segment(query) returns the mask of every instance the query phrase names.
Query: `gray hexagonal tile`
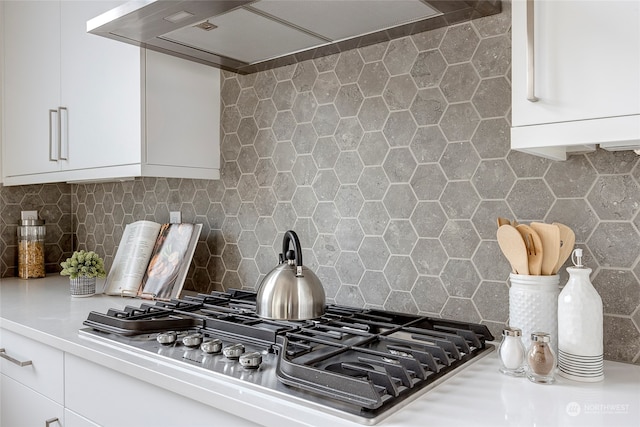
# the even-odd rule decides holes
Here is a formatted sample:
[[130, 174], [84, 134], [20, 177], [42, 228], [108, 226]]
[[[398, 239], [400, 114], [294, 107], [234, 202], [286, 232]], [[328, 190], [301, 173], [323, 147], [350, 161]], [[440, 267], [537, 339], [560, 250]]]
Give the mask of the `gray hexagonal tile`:
[[256, 93], [253, 87], [249, 87], [251, 88], [242, 89], [237, 102], [237, 106], [240, 112], [241, 116], [245, 117], [253, 115], [259, 101]]
[[507, 204], [504, 200], [482, 200], [479, 205], [471, 220], [481, 239], [495, 239], [497, 230], [497, 217], [509, 218], [513, 218], [513, 214]]
[[489, 119], [481, 120], [471, 140], [476, 150], [481, 158], [496, 158], [506, 156], [510, 149], [510, 124], [503, 118], [497, 118], [495, 119]]
[[255, 140], [254, 147], [258, 155], [262, 158], [271, 157], [277, 143], [274, 135], [271, 129], [263, 129], [259, 130]]
[[376, 97], [366, 98], [363, 103], [358, 114], [358, 119], [365, 131], [383, 130], [382, 129], [387, 119], [389, 112], [387, 107], [381, 95]]
[[420, 276], [417, 280], [411, 292], [419, 310], [423, 312], [439, 314], [441, 311], [448, 298], [448, 295], [439, 278], [437, 277]]
[[438, 85], [447, 67], [444, 59], [438, 50], [430, 50], [428, 51], [420, 52], [410, 72], [418, 88], [426, 88], [433, 87]]
[[390, 78], [383, 93], [383, 97], [391, 111], [408, 109], [410, 107], [417, 92], [417, 87], [409, 75], [405, 74], [404, 75], [400, 75]]
[[[634, 360], [640, 350], [640, 333], [637, 327], [630, 318], [605, 315], [603, 328], [604, 342], [604, 358], [608, 360], [617, 360], [624, 361]], [[624, 336], [624, 339], [619, 338]]]
[[446, 215], [438, 202], [418, 202], [410, 219], [419, 237], [438, 237], [447, 221]]
[[233, 133], [234, 134], [226, 134], [222, 141], [221, 148], [221, 152], [222, 158], [226, 161], [232, 161], [236, 160], [240, 151], [241, 145], [239, 140], [237, 134]]
[[260, 216], [271, 216], [276, 205], [277, 201], [276, 197], [271, 188], [267, 187], [263, 188], [259, 188], [254, 202], [257, 211]]
[[250, 289], [255, 289], [259, 283], [259, 279], [260, 273], [256, 264], [253, 259], [244, 259], [242, 260], [240, 265], [238, 269], [238, 275], [243, 287]]
[[390, 113], [390, 114], [383, 128], [383, 132], [390, 146], [394, 147], [403, 146], [408, 146], [411, 142], [417, 127], [413, 118], [409, 111], [398, 111]]
[[447, 139], [449, 142], [460, 141], [469, 141], [476, 129], [480, 120], [473, 106], [469, 103], [455, 104], [449, 105], [446, 110], [440, 121], [440, 126]]
[[335, 166], [335, 173], [342, 184], [356, 184], [364, 167], [356, 151], [345, 151], [340, 153]]
[[326, 105], [322, 105], [318, 107], [312, 121], [313, 126], [319, 137], [333, 135], [337, 127], [339, 120], [339, 115], [334, 105], [332, 104], [328, 104]]
[[592, 232], [598, 223], [598, 219], [595, 213], [589, 204], [583, 199], [557, 199], [553, 205], [546, 218], [548, 222], [558, 222], [569, 226], [575, 233], [576, 242], [583, 243]]
[[631, 220], [640, 210], [640, 188], [631, 176], [627, 175], [616, 175], [614, 176], [599, 176], [589, 194], [587, 198], [589, 202], [601, 220]]
[[335, 133], [335, 140], [338, 144], [339, 148], [344, 151], [347, 150], [355, 150], [360, 143], [364, 132], [358, 120], [354, 117], [350, 117], [341, 119]]
[[391, 220], [384, 234], [384, 239], [391, 253], [395, 255], [406, 255], [410, 254], [417, 240], [417, 236], [409, 220]]
[[271, 246], [274, 242], [275, 237], [277, 233], [276, 227], [274, 222], [272, 218], [264, 216], [265, 217], [259, 217], [256, 223], [255, 228], [255, 233], [257, 238], [260, 245], [266, 245]]
[[256, 167], [258, 160], [258, 156], [253, 146], [243, 146], [240, 151], [237, 161], [239, 167], [242, 173], [253, 173]]
[[411, 186], [419, 201], [420, 200], [438, 200], [444, 189], [447, 182], [447, 180], [438, 164], [424, 164], [422, 165], [418, 165], [410, 181]]
[[488, 320], [500, 322], [506, 322], [509, 315], [508, 304], [498, 302], [508, 302], [509, 290], [505, 282], [499, 282], [483, 281], [479, 286], [477, 291], [473, 297], [473, 300], [483, 320]]
[[364, 199], [357, 185], [341, 185], [335, 197], [335, 205], [338, 212], [342, 217], [356, 217], [360, 210], [364, 202]]
[[431, 125], [438, 124], [447, 106], [447, 103], [439, 89], [435, 88], [420, 89], [415, 97], [410, 110], [416, 122], [420, 126]]
[[293, 228], [299, 236], [300, 242], [304, 250], [312, 248], [318, 235], [317, 229], [311, 218], [297, 218]]
[[553, 162], [548, 159], [533, 155], [516, 151], [508, 151], [507, 160], [514, 171], [517, 177], [521, 178], [532, 177], [543, 177], [545, 173]]
[[353, 307], [362, 307], [364, 304], [364, 300], [358, 286], [351, 285], [347, 285], [343, 284], [340, 287], [336, 295], [336, 300], [341, 305]]
[[274, 121], [272, 128], [273, 133], [277, 141], [285, 141], [290, 140], [293, 136], [296, 127], [296, 123], [295, 118], [290, 110], [278, 112]]
[[602, 267], [619, 268], [631, 268], [635, 262], [638, 255], [638, 251], [630, 250], [630, 248], [637, 248], [640, 237], [638, 233], [630, 223], [626, 222], [600, 222], [587, 242], [588, 247], [591, 249], [596, 260]]
[[608, 314], [621, 315], [632, 315], [640, 303], [640, 284], [636, 279], [632, 272], [618, 269], [600, 269], [593, 279], [592, 283], [602, 298], [604, 312]]
[[277, 201], [290, 201], [295, 193], [296, 187], [295, 181], [292, 174], [288, 172], [282, 172], [277, 174], [272, 188], [276, 197]]
[[417, 200], [409, 184], [391, 184], [386, 194], [383, 199], [384, 204], [391, 218], [398, 219], [409, 219], [417, 203]]
[[255, 110], [254, 115], [255, 122], [259, 129], [271, 128], [277, 114], [277, 110], [271, 99], [260, 100]]
[[467, 181], [450, 181], [447, 185], [440, 199], [442, 207], [450, 219], [470, 219], [480, 201], [480, 199], [472, 185]]
[[222, 228], [222, 233], [226, 243], [237, 243], [239, 237], [242, 231], [240, 224], [237, 217], [233, 217], [227, 216], [224, 221]]
[[300, 92], [309, 91], [312, 89], [318, 74], [313, 63], [306, 61], [297, 64], [292, 79], [292, 81], [296, 88]]
[[410, 37], [406, 37], [390, 41], [383, 59], [384, 64], [391, 75], [396, 75], [409, 72], [418, 54], [417, 50]]
[[332, 201], [334, 198], [340, 186], [340, 183], [334, 171], [330, 169], [325, 170], [319, 170], [313, 183], [312, 186], [316, 194], [318, 201]]
[[554, 201], [553, 195], [542, 179], [530, 179], [528, 180], [520, 180], [516, 181], [507, 198], [507, 202], [514, 213], [516, 219], [520, 222], [527, 220], [543, 220]]
[[275, 89], [276, 83], [276, 79], [271, 69], [263, 72], [257, 73], [255, 82], [253, 86], [260, 100], [271, 98]]
[[315, 82], [312, 92], [317, 100], [318, 104], [323, 104], [332, 103], [334, 100], [340, 87], [340, 83], [337, 77], [333, 71], [330, 71], [319, 74]]
[[410, 145], [412, 152], [419, 163], [437, 162], [440, 158], [444, 150], [448, 143], [446, 140], [439, 127], [439, 126], [433, 126], [419, 127], [414, 135]]
[[[360, 281], [365, 269], [357, 253], [355, 252], [347, 252], [343, 251], [339, 256], [335, 268], [342, 284], [350, 284], [357, 285]], [[342, 305], [342, 299], [340, 299]]]
[[448, 67], [440, 83], [440, 89], [449, 103], [457, 102], [470, 101], [480, 80], [470, 63], [463, 63]]
[[494, 37], [486, 38], [481, 40], [477, 50], [472, 59], [472, 62], [479, 75], [484, 78], [504, 75], [508, 70], [511, 65], [511, 41], [508, 35], [504, 34]]
[[340, 152], [340, 150], [333, 136], [329, 136], [327, 137], [318, 138], [318, 139], [313, 150], [312, 155], [319, 169], [320, 168], [333, 168]]
[[440, 46], [440, 50], [449, 64], [453, 64], [470, 60], [479, 43], [479, 38], [475, 32], [471, 24], [467, 22], [461, 24], [448, 27]]
[[292, 168], [296, 158], [295, 150], [292, 143], [288, 141], [277, 143], [272, 157], [273, 162], [279, 172], [283, 172], [290, 171]]
[[515, 176], [505, 160], [485, 160], [480, 163], [472, 179], [475, 188], [483, 199], [504, 199], [507, 195], [511, 187], [515, 181]]
[[382, 272], [366, 270], [360, 282], [359, 287], [366, 303], [382, 306], [385, 302], [391, 290]]
[[277, 204], [273, 214], [273, 218], [277, 231], [284, 232], [293, 228], [294, 227], [297, 216], [293, 207], [291, 203], [281, 202]]
[[314, 253], [319, 264], [325, 266], [334, 266], [341, 252], [335, 235], [331, 234], [320, 234], [317, 239], [313, 247]]
[[385, 137], [381, 132], [366, 132], [364, 135], [357, 149], [361, 159], [365, 166], [376, 166], [382, 164], [389, 149], [389, 145]]
[[409, 148], [402, 147], [400, 148], [392, 148], [389, 152], [384, 162], [383, 167], [391, 183], [407, 182], [413, 174], [416, 167], [416, 163]]
[[272, 99], [274, 104], [278, 111], [288, 110], [292, 108], [295, 98], [296, 94], [296, 90], [291, 80], [285, 80], [279, 82], [276, 84]]
[[353, 84], [342, 85], [338, 91], [335, 101], [336, 108], [341, 117], [350, 117], [356, 115], [363, 101], [364, 97], [356, 83], [351, 83]]
[[253, 231], [248, 231], [244, 230], [240, 235], [238, 241], [238, 248], [241, 254], [245, 258], [253, 258], [258, 250], [259, 243], [255, 234]]
[[473, 104], [482, 118], [500, 117], [506, 115], [511, 107], [511, 84], [503, 77], [496, 77], [482, 80], [479, 85], [472, 99]]
[[369, 97], [381, 95], [386, 84], [389, 78], [389, 74], [382, 61], [369, 63], [364, 66], [358, 80], [358, 84], [364, 96]]
[[312, 217], [317, 228], [320, 233], [333, 233], [341, 217], [334, 203], [332, 202], [321, 202], [316, 205], [316, 207]]
[[459, 221], [449, 220], [445, 226], [440, 236], [442, 244], [449, 257], [471, 258], [479, 243], [480, 239], [470, 221]]
[[358, 216], [358, 220], [365, 233], [369, 235], [382, 235], [384, 232], [390, 219], [388, 214], [382, 202], [376, 201], [366, 201], [363, 206]]
[[546, 182], [552, 190], [556, 197], [585, 197], [598, 175], [585, 156], [570, 156], [565, 162], [552, 162], [544, 178]]
[[254, 203], [250, 202], [246, 202], [241, 204], [238, 214], [238, 219], [242, 229], [245, 230], [253, 230], [255, 227], [259, 216]]
[[309, 122], [313, 119], [317, 107], [317, 103], [314, 95], [310, 92], [302, 92], [297, 95], [292, 108], [292, 112], [298, 124], [299, 123]]
[[335, 233], [336, 238], [339, 245], [342, 250], [351, 251], [357, 251], [364, 237], [364, 233], [358, 221], [352, 218], [342, 218], [339, 222], [336, 228]]
[[480, 279], [471, 261], [459, 259], [449, 259], [440, 277], [449, 295], [458, 297], [471, 298], [475, 292], [480, 283]]
[[390, 255], [389, 251], [382, 237], [376, 236], [372, 236], [368, 237], [365, 237], [360, 246], [358, 253], [365, 268], [369, 270], [382, 270], [384, 267]]
[[242, 257], [237, 245], [233, 244], [226, 244], [222, 253], [222, 260], [226, 269], [229, 270], [237, 270], [238, 267], [242, 258]]
[[335, 73], [342, 85], [356, 82], [363, 67], [364, 63], [357, 50], [349, 50], [341, 53], [335, 68]]
[[236, 215], [240, 206], [241, 200], [237, 190], [233, 189], [226, 190], [222, 200], [222, 204], [224, 211], [227, 215]]
[[412, 252], [411, 253], [411, 257], [415, 266], [420, 274], [434, 275], [438, 276], [446, 264], [448, 258], [439, 240], [435, 239], [420, 238], [416, 243]]
[[225, 106], [236, 104], [240, 93], [240, 86], [236, 78], [231, 78], [229, 79], [225, 79], [222, 84], [221, 89], [220, 95], [223, 102]]
[[277, 173], [276, 168], [271, 159], [267, 158], [263, 158], [258, 160], [256, 167], [254, 172], [257, 185], [261, 187], [267, 187], [271, 186], [274, 180]]
[[310, 185], [313, 183], [317, 170], [315, 163], [311, 155], [305, 155], [303, 156], [298, 156], [293, 166], [292, 171], [295, 180], [298, 185]]
[[298, 187], [293, 197], [292, 202], [298, 216], [299, 217], [310, 217], [313, 213], [318, 203], [313, 190], [311, 187]]
[[274, 249], [270, 246], [260, 246], [255, 256], [255, 261], [259, 271], [262, 274], [268, 274], [274, 268], [278, 265], [278, 257]]
[[386, 302], [385, 301], [384, 309], [389, 311], [413, 314], [417, 314], [418, 310], [417, 306], [410, 293], [411, 292], [405, 291], [393, 290], [389, 295]]
[[630, 173], [633, 169], [634, 165], [638, 164], [638, 155], [631, 150], [621, 151], [609, 151], [601, 149], [585, 154], [598, 173], [603, 174], [623, 174]]
[[254, 175], [245, 174], [241, 176], [238, 185], [237, 190], [241, 200], [246, 202], [249, 201], [253, 201], [255, 198], [258, 190], [258, 186]]
[[384, 274], [392, 290], [411, 291], [412, 288], [418, 276], [418, 274], [409, 256], [403, 256], [395, 255], [390, 257], [384, 269]]
[[429, 50], [438, 48], [446, 32], [447, 27], [443, 27], [441, 28], [435, 29], [415, 34], [414, 33], [411, 37], [418, 50], [421, 51]]

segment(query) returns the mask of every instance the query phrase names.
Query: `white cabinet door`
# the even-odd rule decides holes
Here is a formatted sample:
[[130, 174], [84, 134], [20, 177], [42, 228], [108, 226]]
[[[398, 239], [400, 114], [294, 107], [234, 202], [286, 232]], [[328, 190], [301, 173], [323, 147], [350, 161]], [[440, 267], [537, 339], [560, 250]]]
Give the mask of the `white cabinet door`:
[[0, 387], [2, 390], [0, 397], [0, 427], [62, 427], [64, 412], [62, 405], [58, 404], [29, 388], [3, 374], [0, 374]]
[[57, 109], [60, 103], [60, 22], [58, 18], [60, 11], [59, 2], [45, 1], [36, 2], [18, 1], [4, 1], [4, 88], [3, 92], [4, 102], [3, 143], [4, 149], [3, 162], [3, 172], [5, 176], [32, 174], [59, 170], [58, 162], [50, 160], [50, 157], [57, 158], [57, 126], [57, 118], [56, 113], [49, 111]]
[[[180, 426], [201, 427], [214, 425], [228, 427], [255, 426], [255, 424], [229, 413], [208, 406], [136, 379], [69, 354], [65, 354], [65, 408], [103, 427], [135, 426], [140, 427], [176, 427]], [[87, 377], [94, 386], [88, 390], [86, 384]]]
[[138, 47], [86, 33], [86, 21], [117, 6], [123, 1], [107, 1], [84, 1], [62, 2], [61, 13], [61, 105], [67, 108], [68, 139], [63, 141], [63, 157], [69, 159], [63, 163], [63, 169], [70, 170], [125, 164], [140, 163], [141, 159], [141, 76], [140, 71], [141, 51]]
[[[512, 4], [512, 123], [512, 148], [557, 147], [561, 158], [563, 151], [581, 150], [588, 146], [599, 143], [609, 146], [640, 139], [640, 2], [625, 0], [593, 1], [587, 0], [533, 0], [533, 13], [527, 13], [527, 0], [514, 0]], [[528, 38], [534, 42], [533, 57], [535, 66], [532, 72], [528, 70], [527, 19], [533, 19], [533, 33]], [[537, 97], [537, 103], [527, 99]], [[530, 81], [535, 84], [531, 91]]]

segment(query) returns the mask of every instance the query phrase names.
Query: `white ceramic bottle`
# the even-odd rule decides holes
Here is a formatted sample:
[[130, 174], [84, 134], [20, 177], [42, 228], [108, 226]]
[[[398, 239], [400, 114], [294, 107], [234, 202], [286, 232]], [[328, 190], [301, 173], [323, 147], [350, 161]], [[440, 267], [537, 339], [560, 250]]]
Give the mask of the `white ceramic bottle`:
[[603, 364], [603, 312], [602, 299], [590, 281], [589, 276], [592, 270], [582, 265], [582, 249], [577, 248], [572, 252], [572, 260], [575, 266], [566, 268], [570, 278], [558, 297], [558, 361], [559, 375], [573, 380], [585, 382], [596, 382], [604, 379]]

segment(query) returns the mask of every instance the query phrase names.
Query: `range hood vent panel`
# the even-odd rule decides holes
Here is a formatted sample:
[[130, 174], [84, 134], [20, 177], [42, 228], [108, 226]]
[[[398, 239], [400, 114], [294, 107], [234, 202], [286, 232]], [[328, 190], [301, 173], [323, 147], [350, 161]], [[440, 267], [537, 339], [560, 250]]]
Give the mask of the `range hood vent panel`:
[[[126, 3], [87, 22], [88, 32], [175, 56], [243, 74], [251, 73], [389, 40], [497, 13], [501, 10], [501, 0], [253, 0], [137, 0]], [[218, 27], [208, 31], [193, 26], [207, 21]], [[180, 13], [186, 17], [173, 22], [168, 18]]]

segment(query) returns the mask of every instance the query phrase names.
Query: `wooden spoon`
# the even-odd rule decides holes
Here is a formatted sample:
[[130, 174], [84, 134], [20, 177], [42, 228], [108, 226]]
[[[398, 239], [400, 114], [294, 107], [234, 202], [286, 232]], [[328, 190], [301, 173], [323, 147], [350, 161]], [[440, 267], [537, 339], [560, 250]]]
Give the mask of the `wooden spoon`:
[[517, 274], [529, 275], [527, 248], [522, 237], [516, 228], [511, 225], [507, 224], [499, 227], [497, 231], [497, 237], [498, 243], [504, 255], [510, 263], [512, 267], [512, 271]]
[[571, 228], [563, 224], [554, 222], [553, 225], [555, 225], [559, 228], [560, 234], [560, 247], [558, 260], [554, 270], [552, 274], [556, 274], [564, 264], [571, 254], [574, 248], [575, 244], [575, 234]]
[[560, 231], [557, 225], [536, 222], [532, 222], [530, 225], [533, 230], [537, 232], [541, 240], [543, 249], [543, 255], [541, 271], [541, 275], [551, 275], [553, 274], [559, 259], [560, 247]]
[[537, 232], [527, 225], [523, 224], [519, 224], [516, 228], [521, 235], [527, 248], [529, 274], [534, 275], [540, 275], [543, 261], [543, 247], [541, 239]]

